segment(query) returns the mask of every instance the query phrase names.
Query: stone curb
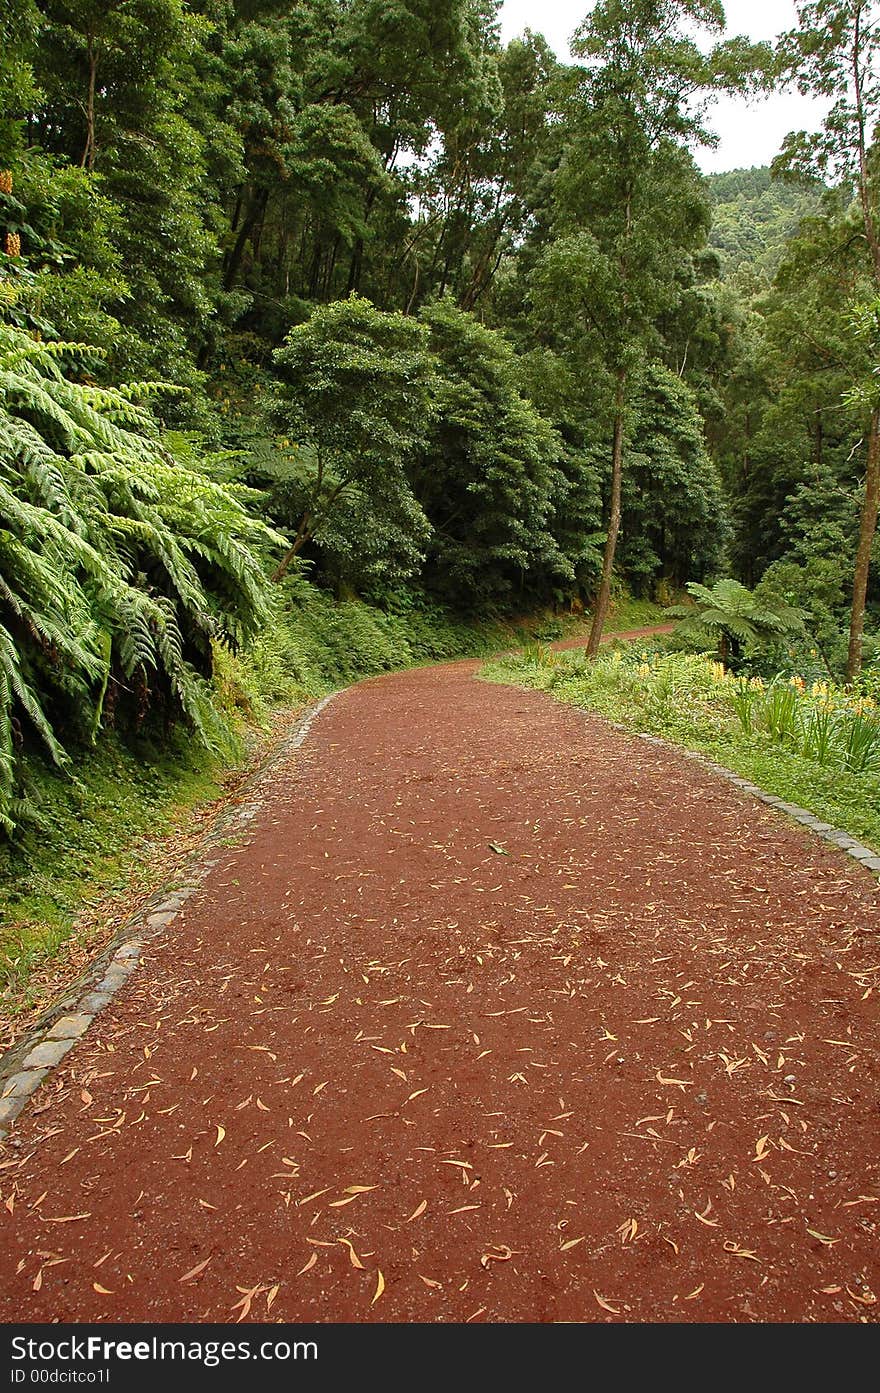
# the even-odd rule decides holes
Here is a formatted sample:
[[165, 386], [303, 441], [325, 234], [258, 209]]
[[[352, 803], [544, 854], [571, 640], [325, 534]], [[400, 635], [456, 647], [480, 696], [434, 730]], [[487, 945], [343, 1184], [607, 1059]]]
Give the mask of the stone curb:
[[[618, 722], [609, 722], [615, 729], [653, 745], [678, 754], [698, 764], [779, 812], [799, 823], [831, 845], [845, 852], [869, 871], [880, 874], [880, 853], [861, 844], [842, 830], [833, 827], [808, 810], [780, 799], [698, 752], [687, 749], [657, 736], [641, 732], [635, 732]], [[596, 715], [587, 708], [576, 708], [587, 714]]]
[[257, 814], [264, 800], [267, 774], [304, 742], [314, 721], [337, 693], [331, 693], [306, 711], [296, 723], [292, 732], [272, 747], [255, 772], [247, 779], [240, 804], [221, 815], [181, 870], [182, 880], [168, 883], [137, 914], [127, 921], [109, 946], [101, 952], [63, 1000], [52, 1007], [22, 1041], [0, 1058], [0, 1141], [4, 1140], [10, 1127], [49, 1074], [70, 1051], [137, 968], [145, 946], [163, 932], [217, 864], [219, 855], [205, 857], [205, 852], [226, 842], [232, 832], [243, 832]]

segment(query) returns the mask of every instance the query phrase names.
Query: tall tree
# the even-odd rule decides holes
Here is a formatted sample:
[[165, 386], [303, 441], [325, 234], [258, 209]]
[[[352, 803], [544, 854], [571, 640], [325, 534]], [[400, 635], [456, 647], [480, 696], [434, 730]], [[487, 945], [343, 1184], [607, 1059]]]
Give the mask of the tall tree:
[[295, 327], [275, 356], [280, 379], [273, 407], [274, 424], [288, 447], [293, 439], [301, 455], [284, 474], [295, 537], [272, 576], [279, 582], [305, 546], [319, 536], [343, 500], [357, 494], [360, 505], [353, 515], [374, 533], [359, 550], [371, 552], [395, 539], [405, 561], [417, 558], [428, 531], [422, 510], [413, 497], [405, 468], [422, 443], [430, 420], [431, 365], [426, 349], [426, 330], [412, 318], [380, 312], [366, 299], [354, 297], [318, 308], [307, 323]]
[[588, 357], [603, 381], [611, 434], [609, 497], [606, 542], [588, 654], [596, 655], [607, 613], [621, 516], [622, 481], [631, 406], [646, 358], [658, 355], [658, 322], [669, 312], [687, 279], [689, 256], [704, 241], [709, 221], [705, 196], [689, 147], [714, 140], [705, 127], [706, 104], [714, 91], [743, 84], [763, 63], [766, 53], [740, 39], [717, 45], [705, 55], [691, 36], [694, 26], [718, 35], [724, 28], [724, 7], [715, 0], [600, 0], [576, 33], [572, 50], [583, 63], [568, 78], [559, 113], [567, 126], [567, 142], [556, 180], [556, 234], [536, 278], [536, 287], [564, 297], [569, 347], [580, 353], [589, 339]]
[[[820, 133], [797, 132], [789, 136], [776, 163], [777, 170], [803, 175], [821, 175], [850, 189], [859, 206], [861, 227], [872, 278], [871, 301], [880, 294], [880, 226], [877, 203], [876, 156], [871, 147], [880, 96], [880, 4], [875, 0], [817, 0], [798, 6], [799, 27], [783, 37], [779, 53], [789, 78], [802, 93], [825, 98], [831, 105]], [[868, 410], [865, 457], [865, 477], [854, 571], [847, 671], [849, 681], [857, 677], [861, 669], [865, 609], [872, 547], [880, 509], [880, 406], [874, 405]]]

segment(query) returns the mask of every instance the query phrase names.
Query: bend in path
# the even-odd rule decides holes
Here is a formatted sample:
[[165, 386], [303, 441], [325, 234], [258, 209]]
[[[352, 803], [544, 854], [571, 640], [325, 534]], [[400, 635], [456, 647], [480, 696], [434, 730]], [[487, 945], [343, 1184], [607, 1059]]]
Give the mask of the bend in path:
[[674, 752], [649, 746], [537, 693], [479, 683], [476, 663], [462, 663], [367, 681], [337, 697], [275, 780], [248, 841], [227, 848], [221, 862], [47, 1085], [0, 1154], [0, 1315], [8, 1320], [558, 1321], [854, 1321], [875, 1319], [880, 1291], [877, 1014], [878, 886], [862, 869]]

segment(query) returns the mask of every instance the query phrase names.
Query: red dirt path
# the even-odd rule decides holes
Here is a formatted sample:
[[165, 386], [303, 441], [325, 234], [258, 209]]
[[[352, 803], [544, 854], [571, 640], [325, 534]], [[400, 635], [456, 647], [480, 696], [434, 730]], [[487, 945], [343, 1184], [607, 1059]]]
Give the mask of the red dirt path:
[[880, 910], [876, 878], [677, 753], [648, 746], [543, 695], [480, 683], [470, 662], [367, 681], [336, 698], [274, 780], [249, 841], [226, 849], [216, 869], [37, 1098], [0, 1154], [0, 1316], [3, 1320], [564, 1321], [875, 1321], [880, 1306], [877, 1004]]

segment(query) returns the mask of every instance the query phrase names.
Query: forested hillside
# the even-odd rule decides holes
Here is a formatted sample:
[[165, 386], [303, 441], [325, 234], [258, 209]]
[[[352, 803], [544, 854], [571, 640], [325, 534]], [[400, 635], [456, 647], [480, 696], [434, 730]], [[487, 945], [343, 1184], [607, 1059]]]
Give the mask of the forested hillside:
[[745, 285], [755, 284], [755, 275], [770, 282], [778, 270], [788, 244], [804, 220], [819, 213], [824, 187], [819, 181], [785, 181], [774, 177], [770, 167], [756, 167], [708, 176], [712, 210], [709, 243], [718, 253], [721, 273], [724, 279], [734, 279], [739, 271], [745, 272]]
[[[182, 723], [216, 750], [228, 739], [228, 706], [309, 686], [297, 638], [320, 593], [431, 627], [548, 610], [593, 613], [592, 654], [616, 592], [670, 600], [689, 582], [732, 576], [805, 614], [801, 645], [827, 673], [855, 678], [874, 654], [872, 609], [880, 595], [870, 569], [880, 476], [877, 163], [876, 5], [840, 0], [800, 6], [801, 26], [775, 49], [725, 37], [721, 5], [700, 0], [600, 0], [586, 16], [564, 65], [536, 32], [502, 45], [494, 0], [13, 0], [0, 19], [0, 513], [0, 823], [8, 833], [34, 813], [28, 774], [44, 756], [64, 767], [90, 744]], [[695, 161], [714, 94], [766, 90], [789, 81], [838, 103], [820, 136], [792, 135], [774, 167], [703, 178]]]

